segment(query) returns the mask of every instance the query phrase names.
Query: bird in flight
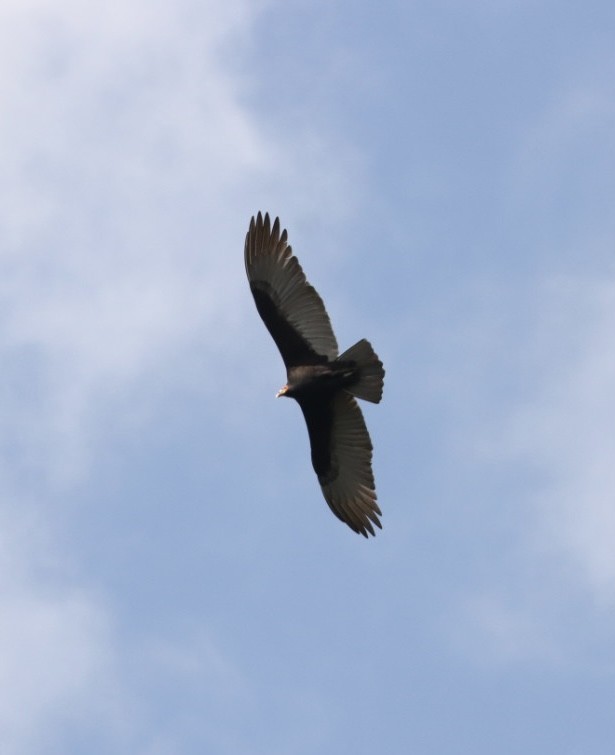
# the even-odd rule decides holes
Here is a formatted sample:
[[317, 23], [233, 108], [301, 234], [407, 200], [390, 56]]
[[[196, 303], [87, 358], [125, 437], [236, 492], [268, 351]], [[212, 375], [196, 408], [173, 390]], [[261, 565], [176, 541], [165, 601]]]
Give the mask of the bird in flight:
[[381, 400], [385, 370], [370, 343], [364, 338], [340, 355], [330, 321], [321, 298], [309, 283], [287, 240], [287, 230], [280, 231], [279, 218], [271, 225], [269, 215], [260, 213], [251, 220], [246, 238], [244, 253], [247, 276], [257, 309], [279, 350], [287, 370], [287, 383], [276, 395], [295, 398], [302, 410], [308, 429], [312, 462], [325, 499], [333, 513], [354, 531], [366, 537], [375, 534], [373, 525], [381, 528], [371, 460], [373, 447], [356, 397], [378, 404]]

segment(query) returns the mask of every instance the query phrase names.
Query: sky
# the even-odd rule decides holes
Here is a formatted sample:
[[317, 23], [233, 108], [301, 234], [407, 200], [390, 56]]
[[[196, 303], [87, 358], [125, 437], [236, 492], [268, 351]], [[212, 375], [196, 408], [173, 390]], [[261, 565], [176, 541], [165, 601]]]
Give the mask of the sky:
[[[454, 0], [357, 2], [346, 0], [91, 0], [5, 0], [0, 8], [0, 737], [2, 755], [249, 755], [354, 753], [611, 755], [615, 747], [615, 104], [615, 6], [608, 0]], [[283, 364], [255, 309], [245, 277], [242, 249], [250, 218], [258, 209], [279, 216], [305, 272], [326, 303], [341, 349], [367, 336], [387, 368], [383, 403], [363, 407], [375, 448], [374, 468], [384, 529], [373, 539], [360, 538], [330, 514], [311, 468], [307, 436], [298, 406], [273, 397], [285, 380]]]

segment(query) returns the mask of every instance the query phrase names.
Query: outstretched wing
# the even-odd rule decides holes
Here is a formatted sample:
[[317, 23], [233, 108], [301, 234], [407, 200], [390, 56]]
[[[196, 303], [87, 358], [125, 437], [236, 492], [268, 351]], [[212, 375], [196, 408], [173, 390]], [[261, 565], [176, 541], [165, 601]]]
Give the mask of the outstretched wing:
[[256, 218], [252, 217], [249, 230], [246, 236], [244, 255], [247, 275], [258, 311], [275, 342], [287, 367], [322, 363], [336, 358], [338, 354], [337, 343], [322, 300], [313, 287], [308, 283], [301, 267], [287, 242], [286, 229], [280, 235], [280, 223], [277, 217], [271, 229], [268, 213], [263, 219], [260, 211]]
[[378, 516], [382, 514], [378, 506], [371, 463], [373, 446], [362, 413], [355, 399], [344, 391], [340, 391], [327, 402], [315, 400], [299, 400], [307, 424], [311, 447], [312, 462], [325, 498], [334, 514], [356, 532], [365, 536], [374, 535], [373, 524], [381, 528]]

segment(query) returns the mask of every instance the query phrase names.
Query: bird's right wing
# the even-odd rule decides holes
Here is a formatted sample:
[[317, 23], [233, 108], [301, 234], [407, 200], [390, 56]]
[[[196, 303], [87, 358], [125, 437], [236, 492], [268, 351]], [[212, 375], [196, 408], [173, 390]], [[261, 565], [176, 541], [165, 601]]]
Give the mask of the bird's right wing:
[[372, 524], [382, 528], [378, 517], [382, 513], [378, 507], [371, 462], [373, 446], [361, 410], [353, 397], [342, 390], [333, 396], [329, 402], [323, 403], [316, 400], [299, 400], [306, 422], [310, 439], [312, 462], [325, 498], [333, 513], [356, 532], [366, 536], [375, 535]]
[[264, 219], [259, 211], [257, 218], [252, 218], [245, 242], [244, 254], [246, 271], [258, 311], [275, 342], [287, 367], [320, 363], [335, 359], [338, 354], [337, 343], [322, 300], [315, 290], [307, 281], [303, 271], [287, 242], [286, 229], [280, 235], [280, 225], [278, 217], [271, 228], [268, 213]]

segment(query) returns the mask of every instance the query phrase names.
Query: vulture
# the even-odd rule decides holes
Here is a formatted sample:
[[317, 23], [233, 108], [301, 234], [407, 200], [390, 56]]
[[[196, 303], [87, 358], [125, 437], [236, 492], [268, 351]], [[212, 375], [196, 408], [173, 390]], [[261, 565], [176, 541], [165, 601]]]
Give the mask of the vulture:
[[371, 460], [373, 447], [356, 397], [378, 404], [381, 400], [385, 373], [381, 362], [368, 341], [363, 338], [339, 356], [336, 339], [321, 297], [309, 283], [287, 240], [287, 230], [280, 231], [279, 217], [271, 226], [269, 215], [260, 213], [251, 219], [245, 241], [244, 256], [247, 276], [257, 309], [279, 350], [287, 370], [287, 383], [276, 395], [295, 398], [301, 408], [308, 430], [312, 463], [325, 499], [334, 515], [356, 532], [366, 537], [374, 534], [374, 526], [381, 528]]

